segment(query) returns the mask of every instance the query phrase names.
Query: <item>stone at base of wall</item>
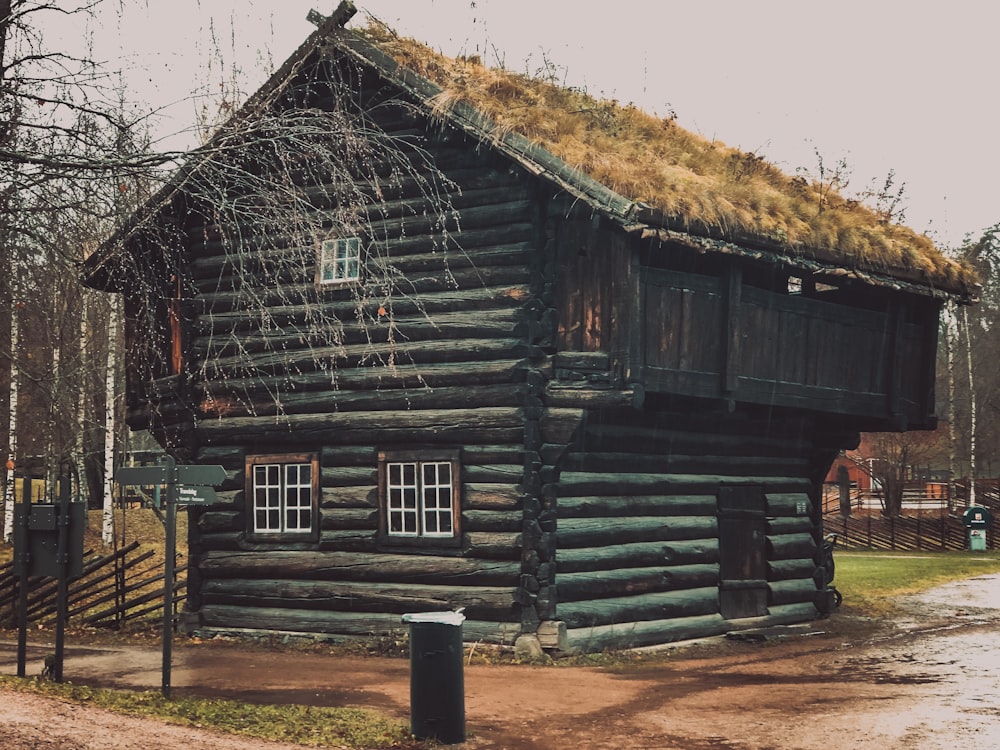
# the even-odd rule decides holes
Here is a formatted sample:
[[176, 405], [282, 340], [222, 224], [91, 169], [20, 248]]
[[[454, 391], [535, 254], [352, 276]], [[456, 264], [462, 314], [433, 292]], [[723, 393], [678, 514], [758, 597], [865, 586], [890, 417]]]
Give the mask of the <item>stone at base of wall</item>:
[[527, 661], [533, 661], [542, 659], [545, 655], [538, 638], [532, 634], [526, 634], [518, 637], [515, 642], [514, 647], [514, 654], [517, 659]]

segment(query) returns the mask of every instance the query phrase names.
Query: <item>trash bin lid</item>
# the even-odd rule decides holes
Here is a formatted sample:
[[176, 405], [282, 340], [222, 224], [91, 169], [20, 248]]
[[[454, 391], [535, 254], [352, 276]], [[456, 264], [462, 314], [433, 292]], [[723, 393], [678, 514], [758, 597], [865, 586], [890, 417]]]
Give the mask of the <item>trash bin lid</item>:
[[465, 621], [465, 616], [461, 612], [449, 611], [444, 611], [440, 612], [430, 612], [403, 614], [402, 618], [404, 623], [434, 623], [448, 625], [459, 626]]

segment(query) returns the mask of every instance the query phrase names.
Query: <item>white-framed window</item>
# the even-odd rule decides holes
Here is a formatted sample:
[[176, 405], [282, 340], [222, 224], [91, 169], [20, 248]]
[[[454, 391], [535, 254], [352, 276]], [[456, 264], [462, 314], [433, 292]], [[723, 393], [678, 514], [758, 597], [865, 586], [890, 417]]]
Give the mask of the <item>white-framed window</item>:
[[406, 452], [381, 452], [379, 458], [381, 524], [383, 537], [387, 541], [399, 543], [409, 541], [445, 542], [459, 539], [460, 502], [459, 498], [460, 472], [457, 452], [410, 451]]
[[361, 239], [356, 237], [323, 240], [320, 244], [319, 256], [317, 266], [317, 281], [320, 285], [337, 284], [359, 280], [361, 265]]
[[252, 456], [247, 458], [246, 479], [246, 490], [248, 498], [249, 531], [254, 534], [267, 535], [311, 535], [317, 529], [318, 461], [313, 455], [284, 455], [280, 456]]

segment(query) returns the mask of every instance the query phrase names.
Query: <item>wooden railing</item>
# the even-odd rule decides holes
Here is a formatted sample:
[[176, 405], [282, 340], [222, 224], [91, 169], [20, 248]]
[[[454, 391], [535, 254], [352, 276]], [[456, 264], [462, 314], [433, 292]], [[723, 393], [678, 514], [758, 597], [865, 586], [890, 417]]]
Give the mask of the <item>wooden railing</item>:
[[[138, 542], [133, 543], [108, 555], [85, 555], [82, 577], [69, 583], [67, 600], [68, 610], [67, 618], [71, 623], [91, 626], [120, 628], [128, 622], [162, 613], [164, 593], [162, 556], [157, 562], [152, 551], [140, 552]], [[38, 623], [53, 623], [56, 615], [57, 582], [54, 578], [29, 578], [27, 621]], [[16, 626], [19, 578], [14, 572], [12, 562], [0, 567], [0, 626]], [[173, 604], [175, 612], [184, 599], [186, 567], [177, 568], [178, 578], [175, 583]]]
[[[824, 532], [838, 534], [838, 546], [849, 548], [938, 551], [968, 549], [968, 530], [962, 520], [962, 513], [967, 506], [968, 488], [960, 484], [956, 496], [949, 506], [948, 498], [911, 489], [904, 494], [902, 515], [888, 518], [881, 513], [882, 503], [877, 493], [854, 491], [851, 500], [851, 515], [845, 517], [840, 513], [839, 496], [835, 491], [824, 494]], [[987, 549], [1000, 549], [1000, 490], [995, 482], [985, 482], [977, 488], [976, 503], [992, 510], [993, 525], [987, 531]]]

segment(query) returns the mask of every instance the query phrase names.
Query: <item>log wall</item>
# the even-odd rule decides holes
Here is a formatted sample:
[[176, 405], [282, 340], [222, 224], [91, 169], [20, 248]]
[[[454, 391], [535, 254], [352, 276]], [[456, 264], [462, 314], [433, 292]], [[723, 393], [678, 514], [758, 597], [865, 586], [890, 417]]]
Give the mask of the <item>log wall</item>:
[[[196, 377], [192, 387], [198, 408], [196, 462], [224, 464], [230, 475], [216, 507], [191, 511], [190, 629], [214, 632], [290, 631], [337, 637], [364, 637], [402, 628], [402, 613], [465, 607], [467, 639], [506, 643], [536, 622], [537, 575], [545, 542], [537, 524], [537, 503], [526, 502], [525, 466], [537, 466], [544, 345], [551, 344], [551, 324], [540, 299], [542, 240], [533, 183], [486, 150], [435, 135], [425, 122], [422, 149], [434, 155], [442, 174], [426, 176], [447, 191], [437, 197], [453, 209], [454, 235], [444, 241], [418, 180], [386, 183], [369, 206], [358, 209], [380, 218], [370, 229], [372, 236], [394, 238], [368, 259], [368, 270], [396, 284], [376, 297], [359, 288], [317, 289], [310, 274], [294, 275], [294, 265], [256, 258], [250, 247], [236, 252], [226, 237], [240, 233], [193, 216], [187, 228], [190, 281], [196, 293], [188, 352]], [[438, 447], [461, 450], [461, 540], [452, 547], [389, 548], [379, 541], [378, 451]], [[319, 538], [300, 542], [249, 536], [243, 477], [247, 455], [318, 451], [321, 470]], [[309, 328], [318, 308], [338, 323], [334, 334]], [[391, 107], [385, 106], [385, 129], [392, 135]], [[526, 504], [534, 525], [525, 524]], [[141, 420], [142, 403], [132, 407]]]
[[[565, 627], [560, 646], [569, 651], [593, 651], [611, 647], [637, 646], [717, 633], [753, 624], [799, 621], [816, 617], [814, 572], [819, 524], [813, 479], [817, 464], [827, 458], [807, 437], [809, 428], [803, 420], [758, 420], [739, 414], [698, 417], [689, 412], [657, 412], [646, 409], [590, 412], [560, 466], [558, 481], [545, 486], [546, 499], [557, 515], [556, 596], [555, 619]], [[725, 619], [720, 612], [720, 569], [719, 488], [725, 485], [760, 486], [765, 502], [766, 610], [746, 622]]]

